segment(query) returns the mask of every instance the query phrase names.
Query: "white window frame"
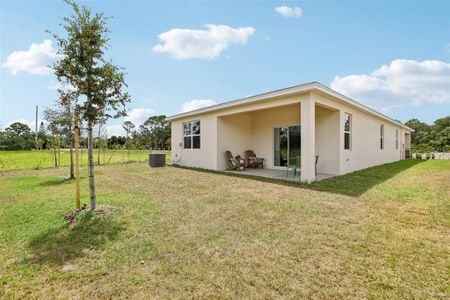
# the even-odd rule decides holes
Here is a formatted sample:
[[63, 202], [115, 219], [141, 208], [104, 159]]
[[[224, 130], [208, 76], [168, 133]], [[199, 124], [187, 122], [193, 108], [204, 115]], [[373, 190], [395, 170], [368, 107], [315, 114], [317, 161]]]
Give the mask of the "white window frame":
[[[345, 112], [344, 115], [346, 117], [347, 115], [349, 119], [349, 131], [345, 130], [345, 122], [346, 118], [345, 117], [344, 119], [344, 150], [348, 150], [351, 151], [352, 149], [352, 125], [353, 121], [352, 118], [352, 114]], [[348, 134], [349, 136], [349, 144], [347, 149], [345, 146], [345, 135]]]
[[[197, 150], [201, 149], [201, 131], [202, 133], [201, 126], [201, 121], [199, 120], [194, 120], [192, 121], [184, 122], [182, 123], [183, 137], [183, 149], [186, 150]], [[195, 123], [198, 122], [199, 124], [200, 130], [200, 134], [193, 134], [193, 124]], [[200, 143], [199, 148], [194, 148], [193, 145], [194, 147], [193, 138], [196, 136], [198, 136], [200, 140]], [[189, 137], [191, 141], [190, 143], [190, 147], [188, 148], [185, 147], [185, 138], [188, 137]], [[190, 128], [190, 134], [188, 135], [185, 134], [185, 125], [188, 124], [189, 124]]]
[[384, 150], [385, 147], [384, 142], [385, 128], [384, 124], [380, 124], [380, 150]]

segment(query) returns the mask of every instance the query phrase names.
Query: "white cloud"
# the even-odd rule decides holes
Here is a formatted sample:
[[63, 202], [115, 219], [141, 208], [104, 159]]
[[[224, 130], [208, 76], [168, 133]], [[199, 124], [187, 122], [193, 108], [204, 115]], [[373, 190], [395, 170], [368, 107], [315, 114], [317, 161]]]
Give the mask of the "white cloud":
[[51, 81], [48, 87], [48, 89], [56, 91], [58, 90], [69, 91], [75, 91], [75, 89], [72, 85], [64, 83], [62, 83], [58, 81]]
[[137, 126], [141, 125], [143, 123], [147, 120], [147, 118], [155, 114], [155, 111], [151, 109], [143, 108], [136, 108], [129, 111], [127, 116], [124, 119], [124, 121], [130, 121]]
[[[155, 111], [151, 109], [143, 108], [135, 108], [128, 111], [128, 115], [123, 118], [122, 122], [130, 121], [136, 126], [135, 130], [146, 121], [148, 117], [155, 115]], [[105, 127], [107, 136], [110, 137], [114, 135], [117, 136], [126, 136], [126, 133], [121, 124], [107, 124]]]
[[302, 13], [302, 9], [299, 7], [298, 7], [279, 6], [275, 8], [275, 11], [284, 17], [289, 18], [293, 18], [293, 17], [297, 18], [301, 17]]
[[108, 137], [115, 136], [126, 136], [126, 133], [122, 126], [123, 125], [106, 125], [106, 133]]
[[330, 86], [337, 91], [342, 93], [376, 109], [387, 111], [392, 107], [407, 106], [417, 106], [429, 104], [450, 103], [450, 64], [442, 61], [432, 60], [419, 61], [398, 59], [393, 61], [389, 65], [384, 65], [369, 74], [365, 74], [351, 75], [342, 77], [336, 76]]
[[210, 106], [217, 104], [215, 101], [208, 99], [193, 99], [193, 100], [186, 102], [182, 105], [182, 112], [187, 112]]
[[172, 29], [159, 35], [161, 43], [153, 47], [154, 52], [168, 53], [177, 59], [191, 59], [195, 58], [202, 59], [214, 59], [220, 56], [221, 52], [226, 49], [232, 44], [239, 44], [243, 45], [247, 43], [248, 38], [254, 34], [255, 29], [251, 27], [243, 27], [235, 28], [225, 25], [205, 24], [205, 30], [183, 29]]
[[51, 69], [47, 66], [58, 56], [55, 49], [53, 49], [51, 40], [45, 40], [40, 44], [33, 43], [27, 51], [16, 51], [10, 54], [2, 65], [3, 68], [9, 69], [12, 74], [15, 75], [19, 72], [26, 72], [32, 74], [40, 75], [51, 74]]

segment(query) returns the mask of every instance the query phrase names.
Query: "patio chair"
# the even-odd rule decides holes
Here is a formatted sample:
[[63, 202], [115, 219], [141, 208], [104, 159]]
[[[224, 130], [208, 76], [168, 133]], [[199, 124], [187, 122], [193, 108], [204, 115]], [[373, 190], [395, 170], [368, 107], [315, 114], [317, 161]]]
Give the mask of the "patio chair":
[[245, 163], [243, 160], [239, 160], [234, 157], [230, 151], [225, 151], [225, 156], [227, 164], [227, 166], [226, 170], [230, 171], [233, 170], [245, 170]]
[[289, 175], [289, 171], [292, 170], [294, 175], [294, 178], [297, 174], [297, 169], [301, 168], [300, 167], [301, 157], [299, 156], [295, 157], [292, 157], [287, 159], [287, 170], [286, 177], [290, 176]]
[[263, 168], [264, 160], [264, 158], [261, 158], [257, 157], [253, 150], [248, 150], [246, 151], [245, 152], [246, 162], [246, 166], [250, 168], [256, 168], [260, 167]]

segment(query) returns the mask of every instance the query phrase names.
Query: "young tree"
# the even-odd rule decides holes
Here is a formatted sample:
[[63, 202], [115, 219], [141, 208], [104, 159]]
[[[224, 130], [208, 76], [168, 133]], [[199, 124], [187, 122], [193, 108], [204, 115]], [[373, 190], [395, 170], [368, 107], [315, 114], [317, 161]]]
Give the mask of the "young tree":
[[153, 147], [154, 149], [158, 149], [162, 147], [165, 147], [167, 139], [170, 138], [170, 124], [166, 119], [166, 115], [159, 115], [157, 116], [152, 116], [147, 119], [140, 127], [140, 135], [145, 142], [149, 147]]
[[102, 118], [119, 117], [125, 115], [125, 104], [131, 100], [128, 94], [122, 90], [126, 87], [123, 71], [105, 58], [105, 52], [108, 48], [109, 32], [107, 25], [108, 18], [101, 13], [93, 13], [85, 6], [79, 7], [74, 1], [66, 0], [73, 10], [73, 14], [68, 17], [64, 17], [62, 26], [66, 32], [65, 38], [53, 33], [58, 45], [58, 53], [61, 57], [53, 66], [55, 74], [59, 80], [63, 80], [70, 84], [81, 98], [76, 108], [79, 112], [80, 118], [87, 121], [89, 182], [91, 211], [96, 208], [96, 200], [94, 174], [93, 147], [93, 126]]
[[125, 121], [122, 126], [123, 128], [126, 132], [126, 140], [124, 144], [124, 145], [127, 150], [127, 156], [129, 162], [130, 155], [130, 151], [133, 145], [132, 141], [129, 138], [130, 133], [133, 133], [135, 126], [131, 121]]
[[48, 141], [48, 139], [46, 129], [44, 123], [41, 121], [37, 137], [38, 148], [39, 150], [43, 150], [45, 148]]
[[44, 111], [44, 118], [48, 123], [47, 127], [51, 135], [51, 145], [53, 149], [54, 157], [54, 163], [55, 167], [58, 167], [58, 159], [56, 148], [60, 148], [61, 142], [60, 138], [63, 133], [63, 125], [62, 125], [65, 121], [65, 115], [64, 111], [60, 110], [58, 106], [54, 108], [46, 108]]
[[126, 137], [127, 139], [129, 138], [129, 134], [132, 133], [135, 127], [135, 125], [130, 121], [125, 121], [122, 126], [126, 133]]
[[107, 146], [107, 142], [104, 140], [106, 139], [105, 136], [106, 135], [104, 126], [106, 122], [106, 120], [102, 119], [97, 122], [98, 126], [98, 135], [96, 141], [96, 145], [95, 145], [98, 151], [97, 152], [97, 165], [99, 165], [102, 163], [100, 162], [101, 150], [103, 149]]
[[76, 92], [70, 89], [65, 91], [61, 89], [58, 89], [59, 97], [59, 104], [63, 107], [65, 116], [61, 121], [64, 131], [67, 143], [69, 145], [70, 161], [70, 179], [75, 179], [74, 168], [74, 159], [73, 155], [74, 141], [73, 131], [72, 126], [74, 121], [73, 112], [73, 107], [76, 103], [77, 97]]

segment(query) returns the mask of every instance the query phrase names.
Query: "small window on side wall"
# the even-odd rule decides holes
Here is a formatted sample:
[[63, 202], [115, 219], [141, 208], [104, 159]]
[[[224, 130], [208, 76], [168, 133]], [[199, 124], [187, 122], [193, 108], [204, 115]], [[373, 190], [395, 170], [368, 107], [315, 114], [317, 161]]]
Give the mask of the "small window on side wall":
[[395, 149], [398, 149], [399, 147], [399, 131], [400, 130], [396, 129], [395, 138]]
[[200, 133], [200, 121], [191, 121], [193, 122], [189, 122], [183, 123], [184, 141], [183, 140], [184, 148], [185, 149], [200, 149], [201, 140]]
[[380, 125], [380, 149], [383, 150], [384, 148], [384, 125]]
[[351, 150], [351, 138], [352, 120], [352, 115], [348, 113], [345, 113], [344, 122], [344, 149], [347, 150]]

